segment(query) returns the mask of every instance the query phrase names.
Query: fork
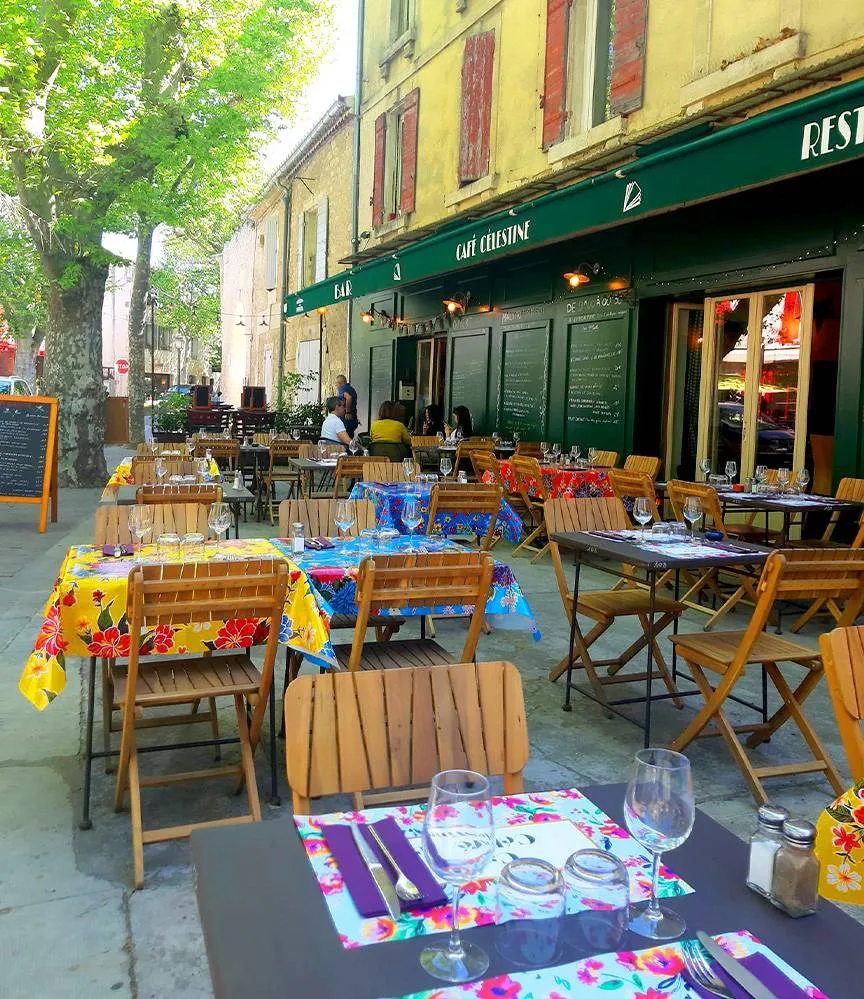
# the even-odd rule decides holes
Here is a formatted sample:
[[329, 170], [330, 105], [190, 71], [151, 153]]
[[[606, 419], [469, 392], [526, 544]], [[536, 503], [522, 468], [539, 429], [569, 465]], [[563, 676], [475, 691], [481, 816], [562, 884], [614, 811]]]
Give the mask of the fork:
[[395, 890], [398, 897], [407, 902], [415, 902], [421, 898], [421, 893], [414, 883], [407, 877], [398, 864], [372, 824], [367, 824], [367, 828], [373, 837], [385, 858], [397, 877], [395, 884]]
[[688, 972], [699, 987], [723, 999], [734, 999], [731, 993], [715, 975], [702, 950], [698, 943], [693, 940], [684, 940], [681, 945], [682, 956]]

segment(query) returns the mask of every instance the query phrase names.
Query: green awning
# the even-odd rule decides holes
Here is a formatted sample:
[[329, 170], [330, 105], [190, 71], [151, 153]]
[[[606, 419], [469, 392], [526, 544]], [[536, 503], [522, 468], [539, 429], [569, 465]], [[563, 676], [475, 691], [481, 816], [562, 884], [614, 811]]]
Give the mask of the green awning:
[[343, 272], [286, 297], [284, 309], [287, 316], [390, 289], [558, 241], [810, 171], [864, 155], [864, 80], [859, 80], [766, 112], [686, 143], [666, 148], [516, 207], [438, 233]]

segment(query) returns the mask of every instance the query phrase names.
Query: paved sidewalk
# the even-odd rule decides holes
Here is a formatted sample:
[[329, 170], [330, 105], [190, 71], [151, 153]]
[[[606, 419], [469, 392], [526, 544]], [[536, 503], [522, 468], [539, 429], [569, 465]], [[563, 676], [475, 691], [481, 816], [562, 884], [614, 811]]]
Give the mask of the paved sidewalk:
[[[43, 712], [37, 712], [17, 691], [18, 676], [41, 624], [41, 611], [68, 545], [89, 542], [99, 490], [60, 490], [60, 522], [38, 535], [36, 509], [28, 506], [0, 505], [0, 648], [5, 687], [0, 726], [0, 998], [135, 997], [139, 999], [204, 999], [212, 995], [195, 900], [193, 876], [186, 843], [162, 844], [145, 849], [145, 889], [131, 892], [131, 851], [128, 814], [112, 811], [113, 777], [94, 764], [93, 830], [78, 829], [82, 695], [78, 660], [71, 660], [67, 690]], [[568, 634], [549, 559], [535, 566], [522, 557], [511, 560], [545, 637], [538, 644], [523, 632], [498, 632], [481, 638], [480, 655], [485, 659], [510, 659], [520, 667], [524, 681], [532, 750], [525, 781], [530, 790], [624, 780], [633, 754], [642, 744], [639, 730], [621, 719], [605, 720], [593, 703], [576, 695], [572, 714], [561, 712], [563, 687], [548, 682], [546, 673], [566, 652]], [[748, 836], [754, 821], [755, 806], [721, 739], [699, 741], [690, 751], [699, 805], [738, 834]], [[216, 782], [148, 792], [143, 808], [161, 822], [211, 817], [241, 809], [244, 804]], [[771, 783], [773, 798], [813, 820], [830, 799], [828, 784], [816, 776]], [[822, 685], [807, 703], [808, 711], [844, 772], [846, 764], [835, 734], [827, 693]], [[696, 706], [692, 699], [681, 712], [666, 701], [655, 708], [656, 744], [664, 744], [679, 730]], [[800, 739], [784, 729], [761, 752], [761, 759], [796, 759]], [[456, 651], [461, 645], [465, 623], [438, 622], [439, 640]], [[277, 529], [251, 522], [241, 525], [241, 536], [272, 536]], [[598, 647], [611, 652], [629, 642], [623, 626]], [[290, 807], [264, 808], [268, 820], [290, 821]], [[263, 755], [257, 756], [262, 800], [268, 777]], [[608, 585], [608, 579], [585, 571], [584, 586]], [[112, 468], [126, 451], [113, 447], [106, 454]], [[510, 545], [496, 547], [495, 557], [509, 559]], [[743, 627], [744, 615], [735, 615], [725, 625]], [[699, 628], [705, 619], [694, 615], [686, 627]], [[171, 759], [147, 766], [174, 766]], [[743, 880], [743, 870], [729, 873]]]

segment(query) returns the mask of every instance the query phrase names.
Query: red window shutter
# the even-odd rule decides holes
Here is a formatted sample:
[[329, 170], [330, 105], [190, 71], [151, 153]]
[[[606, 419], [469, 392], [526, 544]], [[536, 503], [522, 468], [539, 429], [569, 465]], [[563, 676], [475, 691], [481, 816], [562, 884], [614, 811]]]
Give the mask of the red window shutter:
[[648, 12], [648, 0], [616, 0], [612, 46], [613, 50], [611, 80], [611, 110], [613, 114], [626, 114], [642, 106], [645, 68], [645, 55]]
[[419, 107], [419, 88], [416, 88], [407, 95], [402, 104], [402, 166], [400, 200], [400, 209], [403, 214], [413, 212], [415, 207], [417, 152]]
[[378, 116], [375, 121], [374, 146], [374, 172], [372, 206], [372, 226], [380, 226], [383, 222], [384, 199], [385, 163], [386, 133], [386, 113]]
[[460, 183], [472, 182], [486, 175], [489, 169], [493, 71], [495, 32], [491, 30], [467, 37], [463, 54], [460, 164]]
[[567, 115], [566, 91], [567, 87], [567, 63], [570, 5], [570, 0], [547, 0], [547, 14], [544, 89], [542, 100], [543, 114], [542, 145], [546, 148], [562, 139]]

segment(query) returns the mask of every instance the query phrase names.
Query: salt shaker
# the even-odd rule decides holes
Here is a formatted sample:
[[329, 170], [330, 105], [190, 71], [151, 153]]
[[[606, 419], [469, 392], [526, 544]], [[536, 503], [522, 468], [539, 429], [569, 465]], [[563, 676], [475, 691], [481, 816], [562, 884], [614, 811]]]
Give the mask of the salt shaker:
[[235, 473], [234, 484], [234, 489], [240, 490], [244, 488], [244, 484], [242, 471], [238, 468]]
[[772, 889], [772, 903], [791, 917], [799, 917], [815, 913], [818, 902], [818, 886], [820, 871], [820, 863], [814, 852], [816, 829], [812, 822], [788, 818], [782, 825], [783, 841], [776, 854], [774, 861], [774, 873]]
[[463, 470], [458, 472], [457, 477], [457, 482], [460, 484], [468, 484], [467, 473]]
[[305, 532], [304, 525], [298, 522], [292, 525], [291, 551], [295, 554], [300, 554], [304, 552], [305, 548]]
[[784, 821], [790, 816], [786, 808], [765, 803], [758, 809], [758, 826], [750, 841], [749, 862], [746, 883], [748, 887], [767, 898], [771, 898], [775, 856], [783, 841], [782, 828]]

